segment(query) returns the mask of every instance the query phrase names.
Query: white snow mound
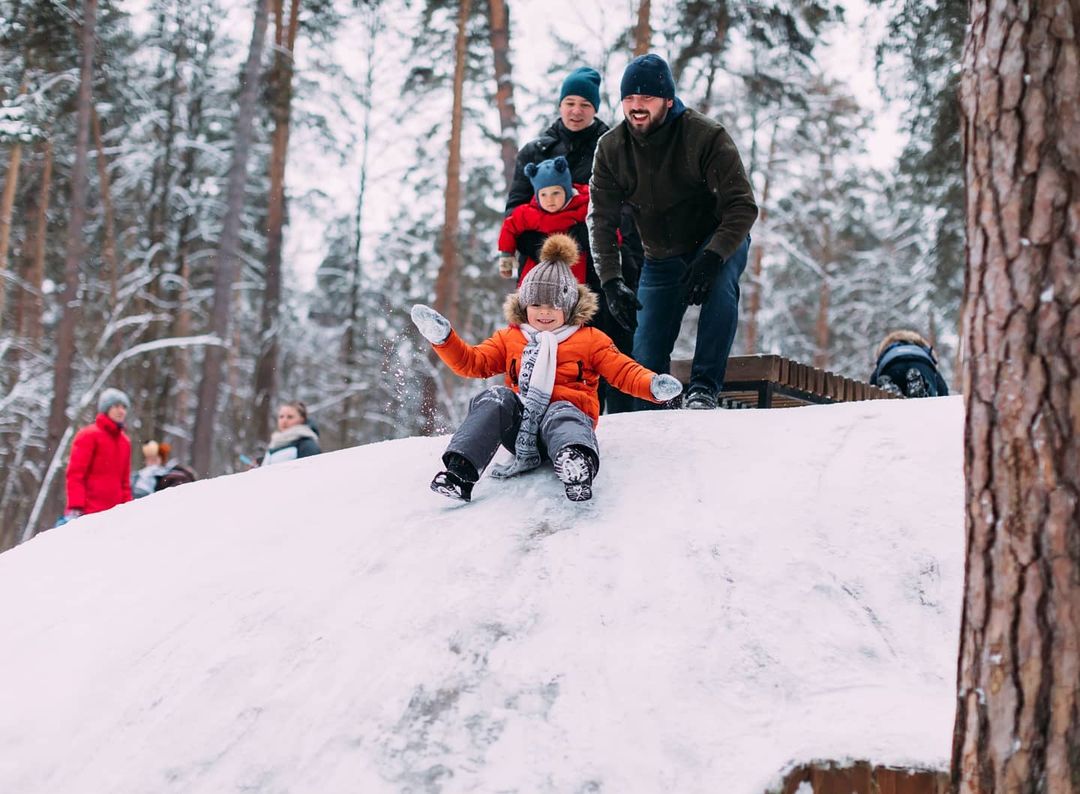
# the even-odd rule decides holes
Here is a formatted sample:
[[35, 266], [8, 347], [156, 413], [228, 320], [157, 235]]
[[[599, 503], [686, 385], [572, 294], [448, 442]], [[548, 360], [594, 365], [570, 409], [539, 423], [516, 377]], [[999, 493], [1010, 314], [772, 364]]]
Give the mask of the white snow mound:
[[419, 438], [376, 444], [179, 487], [48, 532], [0, 557], [0, 792], [319, 792], [761, 792], [794, 764], [815, 759], [862, 759], [876, 763], [945, 768], [950, 750], [963, 568], [962, 398], [953, 397], [762, 411], [660, 411], [601, 419], [602, 463], [592, 503], [569, 503], [549, 466], [508, 483], [482, 479], [472, 504], [458, 504], [427, 490], [447, 439]]

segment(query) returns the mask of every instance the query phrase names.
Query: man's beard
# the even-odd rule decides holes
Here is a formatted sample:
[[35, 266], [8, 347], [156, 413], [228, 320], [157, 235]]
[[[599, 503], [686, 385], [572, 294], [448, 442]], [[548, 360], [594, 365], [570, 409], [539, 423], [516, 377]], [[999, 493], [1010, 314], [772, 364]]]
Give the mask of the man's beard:
[[659, 116], [653, 117], [651, 114], [647, 125], [643, 127], [637, 126], [627, 116], [626, 121], [631, 133], [638, 137], [646, 137], [663, 125], [670, 108], [665, 107]]

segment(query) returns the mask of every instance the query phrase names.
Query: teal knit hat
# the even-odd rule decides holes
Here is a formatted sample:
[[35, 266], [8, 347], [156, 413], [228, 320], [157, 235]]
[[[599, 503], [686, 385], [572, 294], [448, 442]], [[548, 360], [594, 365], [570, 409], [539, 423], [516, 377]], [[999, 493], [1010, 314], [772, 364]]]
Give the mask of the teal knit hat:
[[560, 103], [569, 95], [579, 96], [590, 102], [596, 110], [600, 107], [600, 94], [599, 89], [601, 81], [601, 76], [596, 70], [589, 67], [580, 67], [571, 72], [564, 80], [561, 89], [559, 99]]

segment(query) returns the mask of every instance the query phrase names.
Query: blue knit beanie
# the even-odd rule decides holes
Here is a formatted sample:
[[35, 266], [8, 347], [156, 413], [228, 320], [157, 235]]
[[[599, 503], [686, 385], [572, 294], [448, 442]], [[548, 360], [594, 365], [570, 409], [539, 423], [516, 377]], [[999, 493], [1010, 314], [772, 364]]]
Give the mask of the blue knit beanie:
[[100, 395], [98, 400], [97, 407], [99, 413], [106, 413], [114, 405], [120, 404], [129, 409], [130, 407], [130, 400], [124, 392], [115, 388], [106, 388]]
[[636, 58], [626, 67], [620, 85], [620, 98], [624, 99], [630, 95], [641, 95], [671, 99], [675, 99], [675, 87], [673, 77], [668, 64], [657, 55], [650, 53]]
[[536, 194], [543, 188], [554, 186], [561, 187], [564, 191], [566, 200], [569, 201], [572, 195], [572, 178], [569, 166], [565, 157], [560, 155], [553, 159], [545, 160], [538, 164], [530, 163], [525, 166], [524, 173], [531, 183]]
[[569, 95], [582, 97], [591, 103], [596, 110], [600, 107], [600, 94], [599, 89], [601, 82], [601, 76], [596, 70], [589, 67], [580, 67], [571, 72], [564, 80], [561, 89], [559, 99], [560, 103]]

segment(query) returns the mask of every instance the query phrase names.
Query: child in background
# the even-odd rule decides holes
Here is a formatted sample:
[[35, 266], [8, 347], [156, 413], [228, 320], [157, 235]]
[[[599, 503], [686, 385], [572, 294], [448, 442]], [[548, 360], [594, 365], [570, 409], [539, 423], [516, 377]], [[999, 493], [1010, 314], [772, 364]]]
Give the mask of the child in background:
[[154, 493], [157, 489], [159, 478], [168, 471], [168, 457], [171, 450], [168, 444], [164, 442], [160, 443], [155, 440], [151, 440], [141, 446], [145, 465], [133, 476], [132, 487], [133, 498], [139, 498]]
[[[528, 163], [523, 170], [536, 192], [530, 203], [517, 206], [504, 221], [498, 241], [500, 275], [505, 278], [512, 277], [517, 261], [514, 253], [519, 250], [525, 255], [525, 261], [518, 278], [519, 286], [536, 263], [537, 253], [547, 237], [554, 233], [569, 233], [581, 235], [581, 239], [588, 239], [585, 224], [589, 201], [589, 189], [587, 184], [572, 184], [570, 168], [565, 157], [559, 156], [537, 164]], [[578, 258], [570, 265], [574, 276], [579, 283], [586, 282], [586, 260], [584, 252], [579, 250]]]
[[937, 361], [930, 343], [917, 332], [909, 330], [897, 330], [888, 334], [879, 346], [874, 370], [870, 378], [870, 383], [886, 390], [911, 398], [945, 396], [949, 395], [948, 386], [938, 370]]
[[413, 306], [411, 318], [442, 360], [460, 376], [486, 378], [504, 372], [506, 385], [489, 388], [472, 399], [467, 417], [454, 435], [442, 459], [446, 469], [435, 476], [430, 487], [437, 493], [469, 502], [475, 484], [501, 444], [515, 454], [510, 463], [494, 467], [491, 473], [496, 478], [510, 477], [538, 467], [543, 459], [550, 459], [570, 501], [590, 500], [593, 480], [599, 468], [599, 450], [594, 430], [599, 418], [597, 387], [601, 375], [615, 388], [651, 402], [668, 402], [682, 391], [681, 383], [670, 375], [653, 373], [618, 351], [607, 334], [585, 324], [598, 310], [597, 296], [575, 278], [571, 268], [580, 255], [576, 243], [564, 234], [549, 236], [540, 253], [540, 262], [527, 273], [518, 291], [508, 296], [503, 308], [509, 325], [474, 347], [463, 341], [439, 313], [424, 305]]

